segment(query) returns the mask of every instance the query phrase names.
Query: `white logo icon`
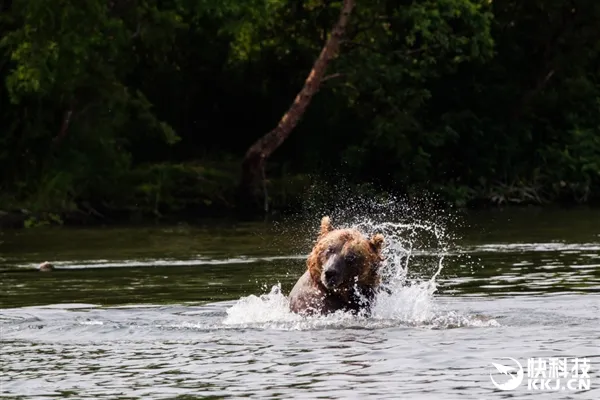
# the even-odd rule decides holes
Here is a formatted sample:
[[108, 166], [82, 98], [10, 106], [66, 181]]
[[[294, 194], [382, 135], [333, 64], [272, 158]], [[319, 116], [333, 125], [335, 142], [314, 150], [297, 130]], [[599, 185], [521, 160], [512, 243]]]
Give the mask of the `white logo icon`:
[[490, 378], [495, 387], [501, 390], [512, 390], [518, 387], [522, 383], [524, 375], [522, 366], [518, 361], [509, 357], [505, 358], [512, 360], [518, 367], [518, 371], [516, 367], [502, 365], [497, 363], [492, 363], [493, 365], [500, 374], [506, 375], [510, 377], [510, 379], [504, 383], [500, 384], [495, 381], [491, 372], [490, 374]]

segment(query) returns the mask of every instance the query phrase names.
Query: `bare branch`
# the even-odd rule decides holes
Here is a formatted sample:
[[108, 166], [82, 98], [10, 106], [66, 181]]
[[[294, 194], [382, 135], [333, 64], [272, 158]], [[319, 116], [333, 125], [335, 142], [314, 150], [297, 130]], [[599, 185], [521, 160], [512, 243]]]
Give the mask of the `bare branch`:
[[321, 83], [323, 83], [329, 80], [339, 78], [344, 76], [344, 74], [340, 73], [333, 73], [335, 74], [328, 75], [322, 78]]
[[66, 136], [72, 117], [74, 109], [74, 102], [72, 99], [68, 107], [64, 112], [62, 121], [61, 126], [57, 135], [53, 140], [56, 145], [60, 144]]
[[141, 24], [142, 23], [138, 22], [136, 30], [131, 36], [130, 39], [133, 39], [139, 36], [140, 34], [141, 28]]
[[[304, 85], [292, 103], [275, 128], [256, 141], [247, 151], [242, 164], [242, 177], [239, 188], [239, 198], [243, 201], [248, 201], [248, 194], [257, 201], [257, 189], [262, 181], [264, 186], [266, 178], [263, 174], [266, 160], [287, 138], [299, 122], [310, 103], [313, 96], [317, 93], [324, 78], [327, 67], [332, 59], [337, 55], [342, 40], [345, 34], [350, 15], [355, 5], [355, 0], [344, 0], [339, 18], [306, 79]], [[267, 204], [264, 209], [269, 209]]]

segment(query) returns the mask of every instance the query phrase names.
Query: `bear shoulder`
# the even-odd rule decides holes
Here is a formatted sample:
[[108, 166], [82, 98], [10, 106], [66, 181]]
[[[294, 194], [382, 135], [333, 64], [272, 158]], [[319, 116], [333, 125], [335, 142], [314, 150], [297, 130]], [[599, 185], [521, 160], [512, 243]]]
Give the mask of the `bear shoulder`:
[[320, 304], [321, 306], [325, 294], [314, 281], [309, 270], [307, 270], [295, 284], [289, 295], [289, 299], [291, 311], [298, 313], [307, 314], [319, 313], [321, 310]]

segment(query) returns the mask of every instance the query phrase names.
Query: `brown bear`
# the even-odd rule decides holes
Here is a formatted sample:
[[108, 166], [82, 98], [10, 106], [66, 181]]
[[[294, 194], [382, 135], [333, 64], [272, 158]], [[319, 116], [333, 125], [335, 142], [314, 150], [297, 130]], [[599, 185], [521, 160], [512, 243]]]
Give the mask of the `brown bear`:
[[371, 239], [367, 239], [357, 229], [334, 229], [331, 224], [330, 217], [322, 217], [320, 232], [316, 243], [307, 260], [307, 270], [297, 282], [290, 293], [289, 298], [291, 311], [304, 315], [321, 314], [326, 314], [341, 310], [357, 313], [361, 310], [367, 314], [370, 312], [370, 304], [380, 283], [379, 268], [383, 259], [381, 254], [384, 238], [381, 234], [374, 235]]

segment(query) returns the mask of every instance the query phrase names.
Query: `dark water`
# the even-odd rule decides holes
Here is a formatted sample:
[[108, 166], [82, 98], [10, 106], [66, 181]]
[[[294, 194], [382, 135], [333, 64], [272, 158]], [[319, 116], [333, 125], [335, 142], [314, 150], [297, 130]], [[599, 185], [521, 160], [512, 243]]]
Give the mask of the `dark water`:
[[[429, 398], [433, 399], [546, 398], [600, 399], [600, 210], [541, 211], [529, 209], [480, 213], [464, 217], [466, 227], [446, 227], [461, 237], [439, 244], [415, 239], [407, 269], [401, 272], [391, 294], [380, 296], [370, 319], [341, 314], [307, 319], [288, 313], [285, 295], [302, 272], [318, 220], [297, 225], [214, 223], [197, 226], [29, 230], [0, 232], [0, 295], [1, 363], [0, 394], [4, 398], [103, 398], [178, 399], [239, 397], [262, 398]], [[590, 388], [563, 389], [565, 377], [557, 390], [528, 388], [528, 358], [543, 359], [568, 357], [569, 370], [577, 358], [587, 361]], [[496, 390], [489, 374], [500, 384], [509, 376], [499, 374], [491, 362], [512, 365], [509, 356], [520, 362], [525, 372], [522, 383], [514, 390]], [[415, 230], [388, 234], [388, 260], [407, 244], [399, 238]], [[34, 266], [45, 260], [52, 261], [58, 269], [51, 273], [37, 272]]]

